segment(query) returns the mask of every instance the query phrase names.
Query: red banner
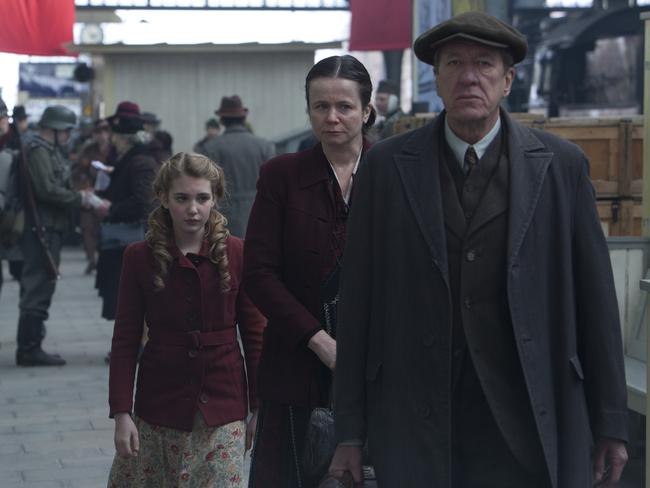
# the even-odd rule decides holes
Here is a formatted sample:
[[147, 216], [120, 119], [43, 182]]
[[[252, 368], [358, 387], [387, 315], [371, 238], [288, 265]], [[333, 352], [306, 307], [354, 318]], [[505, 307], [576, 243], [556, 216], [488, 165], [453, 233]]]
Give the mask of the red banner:
[[354, 51], [377, 50], [396, 50], [410, 48], [412, 40], [412, 0], [350, 0], [351, 20], [350, 50]]
[[75, 9], [74, 0], [0, 0], [0, 52], [5, 52], [34, 55], [64, 55], [68, 54], [63, 44], [73, 42], [73, 26], [75, 19]]

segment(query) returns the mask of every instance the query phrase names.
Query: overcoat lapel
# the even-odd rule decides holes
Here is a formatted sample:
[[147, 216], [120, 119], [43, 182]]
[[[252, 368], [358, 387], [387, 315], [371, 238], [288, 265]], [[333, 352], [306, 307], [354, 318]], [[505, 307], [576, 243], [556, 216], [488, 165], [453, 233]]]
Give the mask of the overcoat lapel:
[[439, 174], [439, 142], [437, 137], [443, 117], [439, 116], [424, 127], [413, 132], [412, 136], [405, 142], [401, 152], [394, 155], [394, 160], [403, 184], [409, 205], [424, 239], [428, 246], [434, 263], [440, 270], [449, 287], [448, 266]]
[[503, 110], [500, 117], [508, 123], [508, 142], [510, 161], [510, 201], [508, 251], [508, 268], [517, 262], [520, 250], [537, 205], [544, 181], [553, 153], [545, 150], [546, 146], [525, 127], [510, 119]]

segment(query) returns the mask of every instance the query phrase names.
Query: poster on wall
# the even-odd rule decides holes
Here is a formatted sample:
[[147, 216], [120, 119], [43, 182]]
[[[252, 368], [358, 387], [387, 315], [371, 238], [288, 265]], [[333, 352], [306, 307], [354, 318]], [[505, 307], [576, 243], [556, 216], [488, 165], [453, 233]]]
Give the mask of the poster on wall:
[[88, 84], [75, 81], [74, 77], [75, 63], [59, 63], [48, 62], [44, 63], [19, 63], [19, 86], [20, 98], [23, 102], [30, 120], [37, 121], [47, 106], [52, 105], [64, 105], [73, 111], [79, 117], [81, 113], [82, 97], [88, 92]]
[[69, 98], [80, 97], [88, 89], [88, 85], [74, 80], [75, 63], [20, 63], [19, 68], [19, 90], [26, 93], [29, 97]]

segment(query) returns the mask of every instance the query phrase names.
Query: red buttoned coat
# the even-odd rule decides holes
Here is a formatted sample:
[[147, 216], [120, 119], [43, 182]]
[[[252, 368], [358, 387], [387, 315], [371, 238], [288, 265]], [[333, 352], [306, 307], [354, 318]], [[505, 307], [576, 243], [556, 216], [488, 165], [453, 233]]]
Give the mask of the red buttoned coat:
[[[110, 417], [119, 412], [131, 412], [138, 351], [145, 320], [149, 328], [149, 339], [139, 362], [134, 413], [151, 424], [191, 431], [195, 413], [200, 410], [208, 426], [217, 426], [245, 418], [248, 412], [248, 396], [251, 408], [257, 408], [256, 387], [256, 373], [261, 350], [263, 329], [266, 321], [241, 289], [243, 240], [230, 236], [227, 243], [230, 275], [230, 291], [222, 293], [218, 268], [207, 258], [209, 249], [206, 242], [198, 255], [183, 255], [174, 244], [172, 251], [173, 258], [163, 290], [155, 291], [153, 284], [153, 255], [145, 241], [128, 246], [124, 255], [117, 310], [111, 352], [109, 391]], [[238, 325], [245, 357], [247, 377], [236, 331]]]

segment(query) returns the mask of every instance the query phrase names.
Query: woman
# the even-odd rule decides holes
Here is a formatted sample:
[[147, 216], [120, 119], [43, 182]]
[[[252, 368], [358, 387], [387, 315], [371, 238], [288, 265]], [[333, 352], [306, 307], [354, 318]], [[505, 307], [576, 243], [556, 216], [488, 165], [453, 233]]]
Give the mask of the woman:
[[[241, 290], [243, 242], [228, 233], [225, 219], [216, 208], [217, 200], [224, 195], [224, 173], [214, 162], [202, 155], [179, 153], [163, 164], [153, 188], [161, 204], [150, 216], [146, 241], [131, 245], [126, 250], [113, 338], [109, 390], [110, 415], [115, 418], [116, 455], [107, 486], [118, 488], [170, 488], [180, 486], [203, 488], [244, 487], [244, 452], [250, 445], [255, 423], [246, 425], [249, 397], [252, 409], [256, 410], [255, 379], [265, 320]], [[149, 338], [139, 363], [135, 405], [135, 418], [131, 417], [133, 388], [139, 346], [145, 317], [149, 328]], [[241, 336], [248, 374], [248, 383], [237, 337], [237, 327]]]
[[[142, 121], [138, 105], [131, 102], [120, 102], [114, 115], [106, 119], [111, 128], [111, 143], [115, 150], [116, 157], [110, 183], [103, 196], [108, 201], [99, 213], [105, 223], [141, 224], [144, 234], [144, 223], [152, 207], [152, 184], [159, 166], [151, 155], [146, 146], [140, 143], [136, 133], [142, 129]], [[117, 301], [117, 295], [122, 264], [122, 256], [127, 243], [109, 248], [100, 239], [100, 249], [97, 267], [96, 285], [103, 300], [102, 317], [108, 320], [114, 320]], [[103, 228], [102, 233], [106, 238], [106, 232]]]
[[340, 260], [345, 242], [347, 213], [353, 200], [353, 176], [366, 149], [364, 135], [375, 120], [375, 112], [370, 103], [372, 84], [366, 68], [353, 56], [330, 56], [314, 65], [306, 77], [307, 108], [313, 130], [320, 143], [308, 150], [271, 159], [261, 167], [257, 194], [249, 221], [245, 246], [244, 275], [245, 287], [251, 298], [268, 320], [259, 372], [259, 396], [262, 402], [258, 420], [258, 431], [251, 468], [250, 487], [315, 487], [319, 479], [313, 479], [303, 470], [302, 452], [306, 427], [314, 407], [328, 405], [331, 374], [336, 362], [335, 316]]

